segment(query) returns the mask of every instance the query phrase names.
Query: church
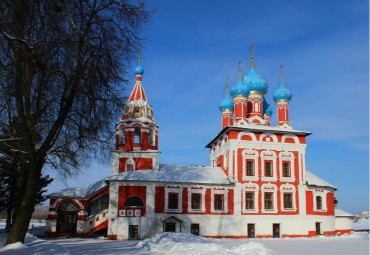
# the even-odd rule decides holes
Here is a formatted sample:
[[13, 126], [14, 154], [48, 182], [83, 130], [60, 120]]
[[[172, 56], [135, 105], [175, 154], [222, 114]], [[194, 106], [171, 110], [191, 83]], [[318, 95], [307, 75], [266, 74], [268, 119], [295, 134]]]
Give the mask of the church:
[[348, 234], [353, 231], [352, 220], [353, 215], [337, 208], [335, 195], [336, 187], [308, 171], [305, 166], [306, 139], [311, 133], [293, 129], [289, 120], [289, 103], [292, 98], [292, 92], [285, 86], [281, 67], [280, 87], [273, 92], [273, 99], [276, 105], [277, 126], [271, 125], [270, 118], [273, 113], [273, 108], [267, 101], [266, 95], [268, 88], [267, 82], [255, 69], [252, 43], [251, 50], [251, 63], [249, 72], [243, 77], [239, 67], [239, 81], [229, 89], [227, 83], [225, 98], [219, 103], [221, 131], [206, 145], [210, 152], [210, 166], [180, 165], [161, 164], [159, 146], [159, 126], [154, 119], [152, 107], [149, 103], [142, 82], [144, 71], [141, 65], [141, 57], [135, 70], [136, 82], [115, 128], [115, 147], [112, 153], [112, 176], [106, 178], [88, 186], [72, 188], [49, 194], [50, 202], [45, 235], [49, 237], [87, 237], [97, 235], [103, 235], [115, 240], [142, 239], [164, 232], [185, 232], [207, 237], [228, 238], [308, 237], [320, 235], [337, 235]]

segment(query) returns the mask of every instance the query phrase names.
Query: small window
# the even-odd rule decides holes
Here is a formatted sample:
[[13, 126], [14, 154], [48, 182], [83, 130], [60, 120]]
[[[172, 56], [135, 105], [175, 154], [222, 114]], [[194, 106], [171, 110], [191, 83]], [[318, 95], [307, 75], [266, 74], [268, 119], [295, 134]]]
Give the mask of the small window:
[[191, 224], [191, 234], [198, 235], [199, 237], [199, 224]]
[[125, 142], [125, 130], [122, 126], [122, 128], [120, 128], [119, 133], [119, 144], [124, 144]]
[[140, 197], [136, 196], [132, 196], [128, 198], [127, 198], [124, 204], [124, 207], [142, 207], [140, 208], [144, 207], [144, 205], [143, 201]]
[[155, 133], [153, 129], [151, 129], [153, 128], [149, 129], [149, 145], [151, 146], [155, 146]]
[[247, 176], [254, 176], [254, 166], [253, 161], [247, 161]]
[[293, 207], [292, 194], [284, 194], [284, 209], [292, 209]]
[[283, 163], [283, 177], [288, 177], [292, 176], [290, 174], [290, 164], [288, 162], [284, 162], [286, 163]]
[[265, 162], [265, 176], [268, 177], [272, 177], [272, 169], [271, 162]]
[[134, 171], [134, 165], [132, 164], [127, 164], [127, 171]]
[[273, 193], [265, 193], [264, 198], [265, 202], [264, 200], [265, 204], [265, 210], [273, 210]]
[[214, 209], [220, 211], [224, 210], [223, 209], [223, 195], [215, 195], [214, 201], [215, 201], [214, 205]]
[[254, 208], [254, 193], [252, 192], [247, 192], [246, 195], [246, 203], [245, 208], [248, 210], [253, 210]]
[[168, 197], [168, 209], [178, 209], [178, 194], [176, 193], [170, 193]]
[[140, 144], [141, 142], [141, 131], [140, 127], [135, 127], [134, 134], [134, 143], [136, 144]]
[[318, 210], [322, 210], [322, 200], [321, 196], [317, 196], [316, 199], [316, 209]]
[[191, 209], [201, 209], [201, 195], [199, 194], [192, 194], [191, 199]]

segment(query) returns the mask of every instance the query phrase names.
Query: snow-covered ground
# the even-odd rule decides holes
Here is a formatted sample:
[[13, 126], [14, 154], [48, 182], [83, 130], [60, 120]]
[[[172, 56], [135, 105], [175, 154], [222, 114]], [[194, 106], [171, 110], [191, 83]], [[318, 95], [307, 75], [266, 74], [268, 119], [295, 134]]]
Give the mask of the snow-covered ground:
[[[86, 254], [92, 255], [111, 254], [131, 254], [146, 255], [150, 254], [193, 255], [235, 255], [239, 254], [258, 255], [325, 255], [335, 254], [336, 255], [369, 255], [369, 234], [365, 232], [337, 237], [288, 238], [278, 239], [216, 239], [199, 237], [186, 233], [167, 233], [156, 235], [154, 237], [140, 241], [118, 241], [86, 238], [50, 239], [44, 239], [28, 234], [24, 245], [19, 243], [4, 247], [0, 249], [0, 254], [23, 255], [70, 255], [75, 254], [79, 255]], [[0, 244], [3, 245], [6, 239], [6, 235], [3, 226], [0, 225]], [[30, 232], [37, 234], [42, 233], [43, 226], [35, 226]]]
[[358, 221], [354, 222], [353, 226], [354, 230], [361, 230], [370, 229], [369, 222], [370, 224], [369, 219], [359, 219]]

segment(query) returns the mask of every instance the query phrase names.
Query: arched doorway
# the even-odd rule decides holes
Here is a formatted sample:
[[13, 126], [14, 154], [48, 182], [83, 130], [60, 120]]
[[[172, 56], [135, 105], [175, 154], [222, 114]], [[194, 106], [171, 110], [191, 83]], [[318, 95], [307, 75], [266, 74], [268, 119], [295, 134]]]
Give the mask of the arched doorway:
[[58, 216], [57, 221], [57, 233], [72, 234], [76, 234], [77, 218], [78, 210], [78, 206], [73, 203], [69, 201], [66, 201], [59, 205], [57, 211]]

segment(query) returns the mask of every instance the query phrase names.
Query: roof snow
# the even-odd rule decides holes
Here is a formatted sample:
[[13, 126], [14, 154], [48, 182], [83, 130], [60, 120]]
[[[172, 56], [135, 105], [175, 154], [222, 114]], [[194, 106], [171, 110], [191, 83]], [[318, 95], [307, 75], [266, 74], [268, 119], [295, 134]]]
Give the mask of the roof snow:
[[103, 179], [93, 184], [81, 187], [67, 188], [57, 192], [52, 193], [47, 196], [51, 197], [88, 197], [98, 191], [108, 186], [108, 184], [105, 179]]
[[153, 170], [141, 170], [129, 172], [124, 172], [107, 178], [107, 180], [114, 181], [114, 180], [139, 181], [171, 182], [178, 183], [185, 183], [208, 184], [212, 184], [225, 185], [230, 183], [222, 168], [218, 167], [206, 166], [180, 165], [160, 164], [159, 171]]
[[354, 217], [354, 215], [341, 209], [335, 209], [335, 216], [338, 217]]
[[336, 190], [337, 188], [333, 185], [326, 181], [322, 179], [310, 172], [306, 170], [306, 179], [307, 185], [313, 186], [317, 186], [328, 187], [332, 188]]

